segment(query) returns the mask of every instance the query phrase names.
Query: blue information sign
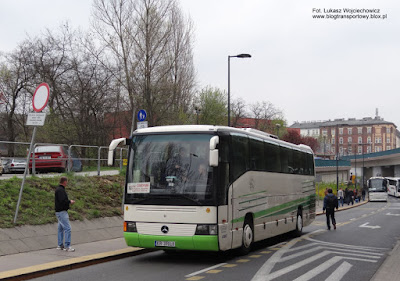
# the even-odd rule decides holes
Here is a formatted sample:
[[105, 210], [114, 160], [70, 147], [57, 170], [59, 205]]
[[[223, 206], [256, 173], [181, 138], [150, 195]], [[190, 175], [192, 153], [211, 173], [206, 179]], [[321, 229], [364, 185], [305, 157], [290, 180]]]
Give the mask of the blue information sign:
[[145, 121], [145, 120], [147, 116], [147, 114], [145, 110], [141, 109], [141, 111], [140, 109], [137, 115], [138, 121]]

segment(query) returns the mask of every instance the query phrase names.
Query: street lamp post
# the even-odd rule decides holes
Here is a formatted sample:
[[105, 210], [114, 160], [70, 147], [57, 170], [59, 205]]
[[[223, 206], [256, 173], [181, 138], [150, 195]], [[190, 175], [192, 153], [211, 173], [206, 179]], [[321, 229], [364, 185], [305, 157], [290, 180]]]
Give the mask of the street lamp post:
[[230, 58], [251, 58], [251, 55], [249, 54], [240, 54], [238, 55], [232, 56], [228, 56], [228, 126], [230, 126]]

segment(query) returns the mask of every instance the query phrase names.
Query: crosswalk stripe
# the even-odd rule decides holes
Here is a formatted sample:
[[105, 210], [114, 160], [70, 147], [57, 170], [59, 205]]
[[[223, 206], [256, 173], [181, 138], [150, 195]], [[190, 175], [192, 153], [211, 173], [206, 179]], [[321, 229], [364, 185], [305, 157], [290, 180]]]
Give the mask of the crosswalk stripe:
[[351, 268], [352, 266], [351, 264], [345, 261], [324, 281], [340, 281]]

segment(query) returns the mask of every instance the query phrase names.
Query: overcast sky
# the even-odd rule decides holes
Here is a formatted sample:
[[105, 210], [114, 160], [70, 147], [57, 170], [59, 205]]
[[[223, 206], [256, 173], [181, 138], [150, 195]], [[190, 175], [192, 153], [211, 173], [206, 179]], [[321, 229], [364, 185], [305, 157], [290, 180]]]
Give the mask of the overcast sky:
[[[363, 0], [305, 1], [293, 0], [180, 0], [183, 13], [192, 18], [195, 28], [194, 58], [199, 86], [213, 86], [227, 91], [228, 56], [247, 52], [253, 57], [249, 59], [231, 58], [231, 98], [242, 98], [248, 103], [259, 101], [269, 101], [282, 111], [289, 125], [296, 121], [325, 120], [339, 118], [351, 118], [374, 117], [377, 107], [381, 117], [400, 126], [400, 79], [398, 70], [400, 65], [400, 3], [395, 0], [383, 0], [375, 1]], [[72, 26], [87, 29], [91, 12], [91, 0], [0, 0], [0, 51], [12, 51], [28, 34], [32, 36], [38, 35], [45, 28], [53, 29], [58, 27], [62, 21], [68, 20]], [[315, 19], [316, 15], [338, 15], [369, 16], [369, 19]], [[380, 19], [372, 19], [369, 12], [355, 11], [351, 14], [344, 12], [343, 8], [356, 9], [380, 9], [374, 12]], [[324, 9], [341, 9], [341, 12], [327, 13]], [[322, 9], [318, 13], [312, 9]]]

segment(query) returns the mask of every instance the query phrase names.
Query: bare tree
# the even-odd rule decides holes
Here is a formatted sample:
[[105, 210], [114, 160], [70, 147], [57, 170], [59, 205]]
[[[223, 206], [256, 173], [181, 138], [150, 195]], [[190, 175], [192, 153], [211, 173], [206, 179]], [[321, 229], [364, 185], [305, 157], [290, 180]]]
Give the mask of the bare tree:
[[233, 120], [231, 120], [231, 125], [234, 127], [238, 126], [238, 121], [241, 119], [246, 117], [247, 113], [246, 108], [246, 104], [244, 100], [240, 98], [233, 100], [231, 108], [231, 115]]
[[274, 133], [275, 127], [275, 123], [272, 121], [277, 120], [281, 120], [283, 119], [283, 115], [281, 111], [275, 107], [272, 103], [265, 101], [261, 102], [257, 102], [252, 104], [250, 104], [250, 109], [252, 114], [255, 119], [255, 128], [260, 130], [265, 131], [272, 133]]
[[[29, 112], [30, 100], [30, 95], [27, 89], [32, 87], [31, 81], [32, 77], [30, 71], [26, 71], [30, 68], [30, 58], [32, 55], [32, 51], [27, 43], [23, 42], [12, 52], [3, 56], [2, 62], [0, 66], [0, 91], [2, 99], [1, 109], [1, 113], [0, 117], [3, 122], [0, 122], [1, 130], [6, 134], [5, 139], [9, 141], [26, 141], [28, 138], [29, 132], [28, 128], [24, 126], [28, 110]], [[14, 148], [10, 148], [11, 156], [14, 152]]]
[[177, 107], [184, 110], [189, 110], [190, 99], [194, 85], [194, 69], [192, 59], [192, 35], [191, 24], [186, 28], [184, 20], [177, 5], [174, 0], [113, 0], [109, 1], [103, 0], [94, 0], [94, 15], [93, 26], [95, 33], [100, 40], [107, 52], [113, 56], [116, 68], [123, 73], [114, 73], [116, 77], [125, 77], [123, 83], [129, 96], [132, 112], [139, 107], [146, 108], [150, 125], [155, 125], [164, 123], [171, 119], [171, 114], [177, 115]]

